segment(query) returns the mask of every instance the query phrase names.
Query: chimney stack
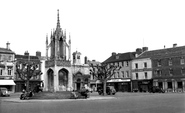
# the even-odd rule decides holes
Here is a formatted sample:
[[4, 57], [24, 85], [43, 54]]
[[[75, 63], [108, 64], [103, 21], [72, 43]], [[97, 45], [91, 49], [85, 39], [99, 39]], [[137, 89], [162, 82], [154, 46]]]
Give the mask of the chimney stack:
[[36, 51], [36, 55], [37, 57], [41, 57], [41, 52], [40, 51]]
[[112, 52], [112, 56], [116, 55], [116, 52]]
[[27, 56], [29, 56], [29, 52], [27, 51], [25, 51], [24, 55]]
[[173, 43], [173, 48], [178, 46], [177, 45], [176, 42], [174, 45]]
[[87, 64], [87, 56], [85, 56], [84, 60], [84, 64]]
[[10, 43], [8, 41], [6, 44], [6, 49], [10, 50]]

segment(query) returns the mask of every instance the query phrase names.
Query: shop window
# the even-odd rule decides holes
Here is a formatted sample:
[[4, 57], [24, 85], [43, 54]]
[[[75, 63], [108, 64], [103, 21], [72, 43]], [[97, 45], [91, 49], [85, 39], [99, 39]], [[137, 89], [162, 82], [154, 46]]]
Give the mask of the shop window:
[[184, 64], [185, 60], [184, 62], [184, 58], [181, 58], [180, 63], [180, 64]]
[[136, 79], [138, 79], [138, 73], [136, 73]]
[[168, 88], [172, 88], [172, 82], [168, 82]]
[[177, 82], [178, 89], [179, 88], [184, 88], [182, 86], [182, 82]]

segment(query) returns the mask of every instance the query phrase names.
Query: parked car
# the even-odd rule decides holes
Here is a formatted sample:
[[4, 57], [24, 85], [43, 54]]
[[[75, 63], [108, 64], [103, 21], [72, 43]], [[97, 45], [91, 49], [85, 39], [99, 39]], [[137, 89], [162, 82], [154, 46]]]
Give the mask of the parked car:
[[7, 88], [3, 87], [1, 87], [0, 90], [0, 96], [10, 96], [10, 94]]
[[165, 91], [161, 88], [157, 86], [153, 86], [150, 90], [149, 92], [156, 93], [165, 93]]
[[[115, 95], [116, 94], [116, 90], [115, 90], [114, 86], [108, 86], [107, 85], [106, 90], [107, 95]], [[102, 88], [98, 88], [98, 91], [99, 95], [103, 94], [103, 89]]]

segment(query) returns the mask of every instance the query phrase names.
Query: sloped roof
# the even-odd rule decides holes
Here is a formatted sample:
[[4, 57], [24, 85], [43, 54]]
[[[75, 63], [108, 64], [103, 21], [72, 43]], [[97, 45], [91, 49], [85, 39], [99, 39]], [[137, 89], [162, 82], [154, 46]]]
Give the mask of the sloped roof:
[[128, 52], [126, 53], [119, 53], [115, 55], [110, 56], [108, 59], [103, 62], [104, 63], [109, 63], [123, 61], [127, 61], [131, 60], [135, 58], [135, 52]]
[[38, 60], [40, 59], [36, 56], [33, 56], [21, 55], [16, 54], [15, 57], [17, 59], [29, 59], [30, 58], [32, 60]]
[[0, 53], [13, 54], [15, 53], [12, 51], [12, 50], [4, 48], [0, 48]]
[[180, 47], [175, 47], [171, 48], [161, 49], [149, 51], [144, 52], [135, 59], [148, 58], [152, 58], [153, 59], [158, 58], [173, 57], [181, 55], [185, 55], [185, 46], [178, 46]]

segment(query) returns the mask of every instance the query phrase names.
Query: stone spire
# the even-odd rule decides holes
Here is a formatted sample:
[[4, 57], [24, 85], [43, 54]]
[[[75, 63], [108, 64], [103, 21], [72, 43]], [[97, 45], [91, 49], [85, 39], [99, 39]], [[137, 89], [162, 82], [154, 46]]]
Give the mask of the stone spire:
[[56, 11], [58, 11], [57, 18], [57, 28], [60, 28], [60, 24], [59, 13], [59, 9]]

